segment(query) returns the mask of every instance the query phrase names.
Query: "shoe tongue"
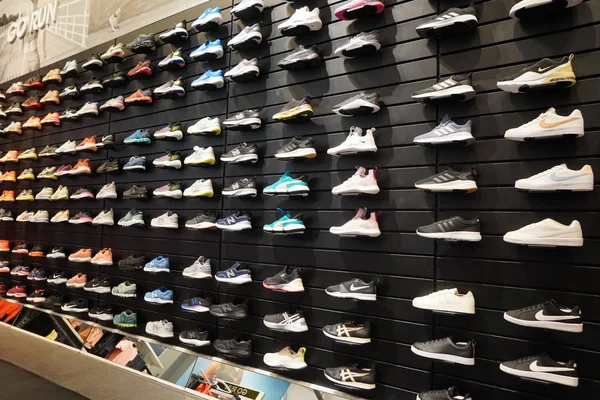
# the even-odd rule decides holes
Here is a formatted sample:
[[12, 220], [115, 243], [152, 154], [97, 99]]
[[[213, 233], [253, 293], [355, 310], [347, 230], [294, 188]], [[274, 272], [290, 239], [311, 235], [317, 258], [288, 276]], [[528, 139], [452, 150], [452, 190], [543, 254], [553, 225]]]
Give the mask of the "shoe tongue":
[[366, 175], [367, 171], [365, 167], [359, 166], [358, 166], [355, 174], [361, 175], [362, 176]]
[[353, 125], [350, 129], [350, 131], [349, 136], [356, 135], [361, 135], [362, 133], [362, 128], [354, 126]]
[[550, 107], [545, 113], [546, 114], [556, 114], [556, 111], [554, 107]]
[[444, 125], [451, 121], [450, 117], [446, 114], [442, 119], [443, 120], [441, 120], [439, 125]]
[[366, 208], [365, 208], [359, 208], [354, 218], [356, 219], [359, 218], [363, 219], [366, 214], [367, 210]]

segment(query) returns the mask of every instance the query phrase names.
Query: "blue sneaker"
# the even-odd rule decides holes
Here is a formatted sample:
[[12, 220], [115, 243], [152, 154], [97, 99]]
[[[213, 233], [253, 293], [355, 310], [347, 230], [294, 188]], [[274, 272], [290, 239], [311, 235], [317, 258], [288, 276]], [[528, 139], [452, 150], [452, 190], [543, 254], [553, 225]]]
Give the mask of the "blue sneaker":
[[169, 259], [161, 256], [157, 257], [151, 261], [145, 264], [143, 270], [147, 272], [166, 272], [166, 273], [170, 272], [169, 265]]
[[183, 301], [181, 308], [186, 311], [199, 312], [205, 312], [209, 311], [209, 308], [212, 304], [212, 299], [209, 297], [204, 298], [200, 297], [193, 297], [193, 298]]
[[151, 135], [149, 131], [145, 129], [144, 130], [140, 129], [139, 129], [124, 139], [123, 143], [128, 144], [136, 143], [149, 144], [151, 143]]
[[306, 228], [302, 220], [302, 214], [298, 214], [292, 217], [290, 213], [278, 208], [277, 210], [282, 216], [277, 220], [270, 224], [266, 224], [263, 226], [263, 230], [268, 233], [283, 234], [303, 234]]
[[192, 23], [192, 27], [200, 32], [205, 32], [209, 31], [214, 30], [220, 26], [223, 22], [221, 11], [219, 7], [213, 8], [208, 8]]
[[38, 268], [34, 268], [29, 274], [27, 277], [28, 280], [32, 280], [39, 281], [47, 280], [47, 275], [46, 271], [43, 270]]
[[239, 231], [252, 228], [250, 219], [249, 215], [240, 211], [236, 211], [235, 213], [225, 218], [218, 219], [215, 224], [217, 228], [227, 231]]
[[307, 196], [310, 191], [308, 184], [305, 180], [305, 176], [293, 177], [291, 173], [287, 171], [274, 183], [264, 188], [262, 192], [266, 195], [292, 195]]
[[239, 284], [248, 283], [252, 281], [251, 276], [251, 272], [249, 269], [245, 269], [241, 268], [243, 266], [237, 261], [233, 266], [226, 270], [217, 272], [214, 276], [217, 281], [235, 284]]
[[208, 61], [218, 59], [224, 56], [224, 51], [222, 45], [221, 40], [217, 39], [213, 41], [208, 41], [200, 46], [190, 54], [190, 58], [191, 57], [198, 61]]
[[173, 290], [168, 289], [165, 287], [161, 287], [151, 292], [147, 292], [144, 296], [144, 299], [146, 302], [158, 304], [173, 304]]
[[144, 171], [146, 170], [145, 163], [146, 165], [146, 160], [144, 156], [132, 156], [126, 164], [124, 165], [123, 170], [127, 171], [130, 170], [140, 170]]
[[222, 70], [213, 71], [208, 69], [204, 74], [192, 82], [192, 87], [201, 90], [212, 90], [224, 87], [224, 81], [223, 74]]

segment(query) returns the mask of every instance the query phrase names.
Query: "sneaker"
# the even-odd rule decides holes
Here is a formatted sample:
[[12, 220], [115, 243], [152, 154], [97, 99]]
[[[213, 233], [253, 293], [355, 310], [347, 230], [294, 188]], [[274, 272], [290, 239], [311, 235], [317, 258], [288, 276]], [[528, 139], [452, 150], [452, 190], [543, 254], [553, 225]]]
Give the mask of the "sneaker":
[[279, 112], [273, 115], [272, 119], [276, 121], [288, 121], [300, 119], [307, 119], [313, 116], [313, 110], [310, 102], [311, 100], [309, 96], [305, 96], [298, 100], [293, 99], [288, 102]]
[[154, 89], [153, 94], [158, 98], [176, 98], [183, 97], [186, 92], [183, 86], [183, 82], [181, 78], [176, 79], [178, 80], [170, 80], [162, 85]]
[[15, 96], [24, 95], [25, 93], [24, 87], [22, 82], [14, 82], [6, 91], [6, 95], [11, 96]]
[[233, 320], [238, 320], [245, 319], [248, 315], [248, 306], [246, 301], [236, 298], [231, 302], [212, 305], [208, 308], [211, 315], [219, 318], [223, 318]]
[[570, 225], [564, 225], [552, 219], [548, 218], [538, 222], [527, 225], [517, 230], [508, 232], [503, 237], [504, 241], [510, 243], [532, 246], [551, 247], [563, 246], [570, 247], [583, 247], [583, 240], [581, 226], [577, 220], [573, 220]]
[[334, 11], [334, 15], [341, 20], [352, 20], [376, 15], [382, 12], [385, 6], [382, 2], [371, 0], [350, 0], [340, 7], [339, 7]]
[[168, 289], [163, 286], [158, 289], [145, 293], [144, 297], [144, 301], [155, 304], [173, 304], [173, 290]]
[[33, 173], [33, 169], [31, 168], [27, 168], [23, 170], [16, 179], [19, 180], [35, 180], [35, 176]]
[[419, 236], [434, 239], [441, 239], [449, 241], [465, 241], [476, 242], [481, 241], [480, 226], [479, 218], [468, 220], [458, 216], [455, 216], [448, 219], [442, 220], [429, 225], [419, 227], [416, 232]]
[[9, 150], [1, 159], [0, 157], [0, 162], [4, 163], [9, 162], [18, 162], [18, 158], [19, 152], [16, 150]]
[[29, 78], [23, 83], [23, 87], [26, 89], [41, 89], [45, 86], [44, 85], [42, 81], [42, 77], [38, 75], [34, 75]]
[[34, 201], [34, 198], [33, 193], [31, 189], [25, 189], [16, 197], [16, 201]]
[[21, 128], [24, 129], [32, 129], [41, 130], [42, 128], [41, 120], [39, 117], [33, 116], [26, 121], [26, 122], [22, 124]]
[[158, 188], [153, 191], [153, 195], [156, 197], [166, 197], [178, 199], [182, 197], [183, 193], [181, 189], [181, 184], [171, 182]]
[[146, 160], [144, 156], [132, 156], [124, 166], [123, 169], [125, 171], [132, 171], [136, 170], [141, 171], [145, 171], [146, 169], [146, 165], [145, 167]]
[[332, 109], [333, 112], [341, 116], [345, 117], [362, 115], [366, 115], [378, 112], [380, 109], [380, 101], [379, 94], [375, 92], [370, 92], [362, 91], [356, 95], [336, 105]]
[[49, 221], [49, 216], [48, 211], [44, 210], [38, 210], [31, 218], [28, 222], [35, 223], [48, 223]]
[[151, 227], [155, 227], [175, 229], [179, 229], [178, 220], [178, 214], [168, 211], [155, 218], [152, 218], [151, 223]]
[[417, 91], [412, 95], [412, 99], [424, 103], [428, 103], [446, 101], [464, 101], [472, 99], [476, 93], [472, 85], [472, 80], [471, 73], [461, 75], [456, 75], [451, 77], [428, 88]]
[[6, 171], [1, 177], [1, 181], [4, 182], [16, 182], [16, 171], [12, 170], [13, 171]]
[[206, 329], [204, 331], [199, 328], [192, 330], [182, 331], [179, 335], [179, 340], [183, 343], [199, 347], [209, 345], [210, 343], [209, 337], [209, 333]]
[[338, 323], [331, 325], [327, 325], [322, 328], [324, 335], [338, 342], [359, 345], [369, 343], [371, 342], [370, 333], [370, 324], [368, 323], [363, 324], [352, 321], [345, 321], [347, 322]]
[[339, 385], [355, 389], [370, 390], [375, 389], [376, 385], [375, 368], [362, 367], [356, 364], [353, 365], [325, 368], [324, 374], [327, 379]]
[[220, 156], [220, 160], [224, 162], [235, 163], [247, 162], [256, 163], [258, 160], [258, 155], [257, 153], [258, 149], [257, 144], [253, 143], [252, 144], [248, 144], [244, 142], [236, 146], [232, 149], [225, 153]]
[[38, 153], [38, 157], [55, 157], [59, 155], [56, 152], [57, 147], [53, 145], [48, 145]]
[[210, 259], [206, 259], [201, 255], [197, 260], [195, 260], [193, 264], [183, 269], [182, 275], [185, 277], [197, 279], [204, 279], [212, 277], [212, 272], [210, 263]]
[[526, 379], [544, 382], [550, 382], [573, 387], [577, 387], [579, 383], [577, 375], [577, 365], [575, 361], [561, 362], [554, 361], [548, 354], [541, 354], [510, 361], [505, 361], [500, 364], [500, 370], [509, 374]]
[[99, 54], [92, 54], [86, 61], [82, 63], [82, 68], [86, 70], [94, 70], [99, 69], [103, 66], [103, 62], [98, 55]]
[[[19, 276], [27, 276], [30, 274], [31, 270], [29, 266], [27, 266], [19, 265], [11, 270], [10, 274], [12, 275]], [[18, 253], [21, 254], [26, 254], [24, 253]]]
[[84, 116], [97, 116], [99, 112], [98, 111], [98, 103], [96, 102], [86, 102], [83, 107], [77, 111], [77, 115], [81, 117]]
[[56, 154], [71, 153], [75, 153], [76, 151], [76, 142], [74, 141], [68, 140], [56, 149]]
[[203, 210], [197, 216], [190, 220], [186, 221], [185, 226], [188, 229], [200, 230], [205, 229], [216, 229], [216, 224], [217, 219], [214, 215], [207, 211]]
[[66, 284], [67, 280], [68, 280], [66, 272], [56, 272], [58, 273], [54, 273], [47, 278], [47, 283], [50, 284]]
[[158, 63], [158, 67], [164, 70], [178, 70], [185, 67], [186, 63], [183, 54], [182, 48], [178, 48], [169, 54], [162, 60]]
[[262, 42], [263, 37], [258, 23], [247, 26], [231, 39], [228, 41], [227, 45], [235, 50], [245, 50], [254, 47], [258, 45]]
[[56, 126], [60, 126], [61, 122], [59, 118], [60, 114], [57, 112], [51, 112], [46, 115], [40, 122], [41, 125], [45, 126], [52, 125]]
[[[47, 258], [52, 259], [59, 259], [66, 258], [66, 256], [64, 252], [64, 248], [61, 246], [57, 246], [52, 249], [46, 256]], [[53, 282], [56, 283], [65, 283], [63, 282]], [[54, 274], [52, 279], [55, 279]], [[49, 279], [49, 284], [50, 282], [50, 277]], [[65, 281], [66, 283], [66, 278]]]
[[159, 37], [163, 42], [167, 43], [171, 43], [188, 40], [189, 34], [186, 28], [186, 21], [182, 20], [181, 22], [177, 23], [174, 27], [159, 35]]
[[119, 269], [124, 270], [134, 270], [143, 269], [145, 262], [145, 256], [138, 256], [134, 254], [129, 256], [124, 259], [118, 261], [118, 265]]
[[294, 14], [284, 22], [278, 25], [278, 29], [283, 36], [294, 36], [303, 35], [313, 31], [319, 31], [322, 27], [322, 22], [319, 16], [319, 9], [317, 6], [312, 10], [305, 6], [295, 10]]
[[119, 286], [114, 286], [111, 290], [111, 294], [118, 297], [124, 297], [129, 298], [136, 297], [136, 292], [137, 288], [135, 283], [131, 283], [127, 281], [125, 281], [118, 285]]
[[1, 198], [0, 196], [0, 201], [5, 202], [13, 202], [15, 201], [14, 192], [13, 190], [7, 190], [3, 191]]
[[151, 60], [145, 60], [143, 61], [139, 61], [137, 65], [127, 73], [127, 77], [134, 79], [144, 79], [150, 77], [153, 73], [151, 66]]
[[438, 192], [453, 192], [453, 191], [470, 193], [475, 192], [478, 188], [475, 179], [477, 173], [474, 169], [470, 171], [464, 172], [449, 168], [449, 169], [425, 179], [417, 181], [414, 186], [417, 188], [425, 191]]
[[87, 313], [89, 310], [87, 304], [87, 300], [86, 300], [82, 298], [77, 299], [69, 302], [61, 306], [61, 310], [66, 312], [81, 313]]
[[[47, 280], [47, 272], [39, 268], [34, 268], [27, 277], [28, 280], [43, 281]], [[34, 257], [43, 257], [44, 255], [42, 247], [39, 245], [34, 245], [31, 252], [30, 251], [29, 256]], [[32, 255], [32, 253], [35, 254], [37, 255]]]
[[276, 208], [281, 217], [277, 220], [269, 224], [265, 224], [263, 227], [263, 231], [267, 233], [282, 234], [288, 235], [295, 234], [303, 234], [306, 228], [302, 220], [302, 213], [293, 216], [288, 212], [280, 208]]
[[71, 170], [68, 174], [72, 175], [91, 174], [91, 169], [89, 165], [89, 159], [80, 159], [75, 166]]
[[187, 134], [202, 134], [206, 135], [210, 134], [219, 135], [221, 134], [221, 130], [220, 123], [219, 119], [214, 117], [205, 117], [195, 123], [187, 128]]
[[115, 199], [118, 197], [117, 195], [115, 182], [111, 182], [103, 186], [98, 193], [96, 197], [98, 199]]
[[70, 217], [70, 213], [69, 210], [62, 210], [60, 211], [59, 211], [52, 217], [51, 222], [54, 223], [68, 222]]
[[295, 177], [287, 170], [276, 182], [268, 186], [263, 189], [263, 194], [268, 195], [283, 195], [306, 196], [309, 194], [310, 190], [306, 181], [307, 177], [301, 176]]
[[293, 139], [281, 148], [275, 153], [275, 157], [281, 159], [308, 158], [316, 158], [316, 151], [313, 146], [314, 142], [312, 138], [303, 138], [299, 136], [295, 136]]
[[371, 31], [369, 32], [362, 32], [350, 38], [345, 44], [335, 49], [334, 54], [341, 58], [348, 59], [359, 57], [365, 57], [372, 56], [380, 50], [381, 46], [379, 33], [376, 31]]
[[[0, 273], [10, 273], [10, 265], [9, 261], [0, 261]], [[9, 245], [1, 242], [9, 242], [7, 241], [0, 241], [0, 248], [6, 249], [1, 251], [9, 251]], [[4, 246], [6, 247], [1, 247]]]
[[[74, 288], [83, 288], [87, 282], [87, 275], [82, 273], [77, 273], [77, 274], [67, 280], [66, 285], [67, 287]], [[91, 252], [90, 250], [90, 254], [91, 256]]]
[[180, 154], [177, 152], [171, 152], [170, 150], [166, 150], [166, 154], [160, 157], [153, 160], [153, 165], [157, 167], [170, 168], [181, 169], [182, 165]]
[[289, 266], [285, 266], [279, 273], [267, 278], [263, 282], [263, 287], [271, 290], [295, 293], [298, 292], [304, 292], [303, 282], [298, 268], [293, 268]]
[[325, 291], [328, 295], [335, 297], [350, 299], [370, 301], [376, 301], [376, 280], [369, 283], [357, 278], [355, 278], [337, 285], [328, 286]]
[[139, 89], [124, 100], [126, 104], [131, 105], [145, 105], [153, 103], [152, 95], [152, 91], [148, 90], [143, 90]]
[[137, 327], [137, 314], [129, 310], [123, 312], [114, 316], [113, 321], [114, 325], [124, 328], [130, 328]]
[[243, 357], [248, 357], [252, 355], [252, 340], [240, 341], [233, 339], [224, 340], [222, 339], [218, 339], [213, 342], [213, 346], [219, 355], [224, 355], [236, 358]]
[[266, 353], [263, 357], [263, 362], [267, 365], [273, 368], [282, 369], [298, 370], [306, 368], [307, 364], [304, 360], [304, 355], [307, 349], [303, 347], [299, 348], [298, 352], [295, 352], [288, 346], [275, 353]]
[[159, 321], [151, 321], [146, 323], [145, 332], [152, 335], [164, 338], [170, 338], [174, 336], [173, 329], [173, 324], [166, 320]]
[[25, 298], [27, 297], [26, 288], [24, 285], [17, 285], [7, 290], [6, 296], [11, 297], [21, 298]]
[[[14, 218], [12, 213], [10, 210], [6, 210], [0, 209], [0, 221], [6, 222], [13, 221], [14, 221]], [[7, 247], [3, 247], [2, 242], [1, 240], [0, 242], [0, 251], [4, 251], [2, 249]]]
[[72, 78], [77, 76], [78, 74], [77, 66], [77, 62], [76, 60], [66, 61], [64, 68], [60, 71], [61, 76], [64, 78]]
[[245, 59], [242, 60], [230, 70], [223, 75], [228, 81], [241, 82], [247, 82], [252, 81], [257, 79], [260, 73], [260, 70], [258, 66], [258, 62], [256, 58], [254, 58], [249, 60]]
[[188, 197], [213, 197], [214, 193], [211, 179], [199, 179], [193, 183], [190, 187], [186, 188], [183, 193], [183, 196]]
[[227, 217], [220, 219], [216, 220], [215, 226], [219, 229], [227, 231], [239, 231], [252, 228], [249, 214], [240, 211], [236, 211], [236, 212]]
[[445, 115], [439, 125], [430, 132], [420, 135], [414, 138], [413, 142], [417, 144], [426, 145], [457, 144], [465, 145], [475, 140], [471, 133], [471, 120], [462, 125], [457, 124], [450, 119], [448, 115]]
[[108, 63], [121, 62], [125, 56], [125, 47], [121, 42], [115, 45], [111, 45], [107, 51], [100, 56], [101, 60]]
[[127, 83], [125, 76], [122, 72], [116, 72], [102, 80], [102, 86], [105, 86], [111, 88], [116, 88], [125, 86]]
[[335, 186], [332, 190], [333, 195], [345, 195], [368, 194], [377, 194], [380, 190], [377, 182], [376, 175], [377, 168], [376, 167], [367, 171], [367, 169], [359, 165], [355, 174], [339, 185]]
[[68, 256], [69, 261], [74, 262], [86, 263], [91, 261], [92, 257], [92, 250], [88, 248], [86, 249], [81, 249], [76, 252]]
[[106, 148], [114, 148], [115, 146], [115, 138], [113, 134], [106, 134], [102, 136], [102, 139], [100, 143], [97, 143], [97, 147]]
[[246, 177], [238, 180], [232, 183], [231, 185], [224, 187], [221, 193], [223, 196], [234, 197], [241, 197], [246, 196], [257, 197], [257, 187], [256, 180], [251, 177]]
[[130, 135], [125, 138], [123, 142], [123, 143], [128, 144], [150, 144], [151, 142], [151, 136], [150, 131], [146, 129], [142, 130], [143, 129], [138, 129]]
[[269, 314], [264, 316], [263, 322], [265, 326], [272, 330], [284, 332], [304, 332], [308, 331], [308, 327], [302, 312], [299, 311], [290, 313], [286, 312], [278, 314]]
[[[79, 92], [76, 86], [72, 85], [74, 86], [68, 86], [63, 89], [58, 95], [59, 99], [73, 99], [78, 97], [80, 93]], [[60, 118], [58, 119], [64, 119], [62, 118], [58, 117]]]
[[86, 150], [93, 151], [97, 151], [96, 141], [96, 137], [94, 136], [89, 136], [91, 137], [86, 137], [83, 141], [76, 146], [75, 150], [78, 151], [82, 151]]
[[260, 128], [262, 125], [262, 121], [258, 109], [251, 110], [247, 110], [237, 113], [233, 116], [223, 121], [223, 125], [229, 130], [236, 131], [244, 131], [256, 129]]
[[60, 176], [69, 175], [71, 170], [72, 170], [72, 166], [68, 164], [64, 165], [61, 165], [63, 166], [59, 167], [55, 174], [56, 176]]
[[123, 199], [146, 199], [147, 197], [147, 187], [145, 186], [140, 186], [134, 185], [129, 189], [124, 191], [123, 194]]
[[145, 265], [143, 269], [146, 272], [150, 272], [159, 273], [163, 272], [168, 273], [170, 272], [169, 265], [169, 258], [161, 257], [163, 256], [159, 256], [147, 263]]
[[91, 260], [91, 264], [107, 266], [113, 265], [112, 253], [112, 249], [108, 248], [104, 248], [94, 255], [94, 256]]
[[109, 305], [100, 305], [100, 306], [90, 309], [88, 316], [93, 319], [97, 319], [103, 321], [109, 321], [113, 320], [113, 311], [111, 306]]
[[233, 266], [223, 271], [219, 271], [215, 273], [214, 277], [217, 281], [222, 282], [234, 284], [241, 284], [248, 283], [252, 282], [251, 275], [251, 271], [248, 269], [240, 268], [243, 266], [237, 261]]
[[411, 347], [411, 351], [415, 354], [430, 359], [443, 361], [451, 363], [466, 365], [475, 365], [475, 359], [474, 357], [475, 343], [474, 339], [468, 342], [454, 342], [450, 336], [442, 339], [433, 340], [425, 342], [416, 342]]
[[46, 298], [46, 291], [43, 289], [36, 289], [31, 293], [27, 296], [26, 301], [34, 303], [41, 303], [45, 302]]
[[119, 163], [118, 159], [109, 158], [108, 160], [101, 165], [96, 169], [96, 173], [100, 174], [103, 173], [115, 173], [119, 172]]
[[162, 128], [155, 132], [154, 131], [153, 137], [156, 139], [163, 139], [172, 138], [177, 140], [181, 140], [183, 138], [183, 134], [181, 124], [178, 122], [172, 123]]
[[3, 133], [7, 133], [22, 134], [22, 126], [21, 122], [17, 121], [12, 121], [5, 129], [4, 127]]
[[545, 2], [529, 1], [521, 0], [514, 5], [510, 10], [509, 14], [511, 18], [524, 19], [538, 19], [540, 16], [545, 17], [552, 14], [563, 12], [564, 9], [576, 6], [582, 2], [582, 0], [572, 0], [565, 2], [553, 2], [549, 3]]
[[[32, 96], [28, 98], [20, 105], [26, 110], [39, 109], [43, 108], [42, 107], [42, 104], [38, 96]], [[43, 99], [51, 92], [49, 92], [41, 99]], [[56, 93], [58, 94], [57, 90]], [[53, 92], [55, 91], [50, 91]]]
[[576, 82], [576, 77], [572, 67], [573, 54], [556, 61], [545, 58], [535, 64], [525, 68], [518, 72], [510, 76], [500, 79], [497, 84], [498, 88], [504, 91], [512, 93], [521, 93], [540, 90], [572, 87]]
[[515, 182], [515, 188], [526, 191], [537, 192], [545, 192], [568, 191], [576, 192], [589, 191], [593, 191], [593, 184], [594, 176], [590, 165], [586, 165], [579, 170], [571, 170], [565, 164], [561, 164], [528, 178], [520, 179]]
[[60, 69], [56, 68], [51, 70], [42, 78], [42, 82], [45, 84], [55, 84], [62, 83], [62, 78], [60, 74]]
[[12, 103], [9, 108], [6, 109], [5, 114], [8, 115], [22, 115], [23, 113], [23, 111], [19, 103]]
[[306, 47], [302, 45], [300, 45], [287, 56], [277, 63], [279, 67], [285, 70], [294, 70], [314, 67], [321, 64], [323, 60], [319, 52], [319, 49], [315, 46]]
[[113, 226], [114, 224], [114, 213], [112, 209], [108, 210], [104, 210], [99, 213], [92, 221], [93, 226], [94, 225], [100, 225]]
[[72, 224], [88, 224], [92, 223], [92, 219], [89, 211], [83, 211], [76, 213], [74, 216], [69, 219], [69, 223]]
[[414, 298], [412, 302], [413, 307], [426, 310], [430, 310], [438, 312], [465, 314], [475, 314], [475, 300], [473, 295], [470, 291], [465, 294], [460, 294], [457, 288], [450, 289], [445, 289], [436, 291], [428, 295]]
[[505, 320], [514, 324], [527, 327], [547, 329], [568, 332], [581, 333], [583, 330], [583, 325], [581, 317], [581, 311], [579, 307], [575, 306], [571, 308], [560, 305], [554, 300], [550, 300], [543, 303], [515, 310], [508, 311], [503, 314]]
[[200, 32], [206, 32], [216, 30], [223, 22], [221, 11], [219, 7], [213, 8], [207, 8], [190, 26]]
[[198, 61], [209, 61], [218, 59], [223, 57], [224, 52], [221, 41], [217, 39], [213, 41], [208, 41], [204, 43], [195, 50], [190, 53], [190, 57]]
[[142, 211], [139, 211], [135, 209], [131, 209], [125, 216], [118, 221], [118, 225], [126, 227], [131, 226], [144, 226], [145, 224]]
[[581, 112], [577, 109], [573, 111], [570, 115], [564, 116], [558, 115], [552, 107], [533, 120], [518, 127], [507, 130], [504, 136], [506, 139], [518, 141], [529, 141], [541, 139], [566, 138], [575, 138], [584, 136], [584, 121]]
[[230, 11], [235, 17], [244, 20], [251, 19], [258, 16], [263, 11], [264, 7], [263, 0], [242, 0], [233, 7]]
[[124, 101], [124, 97], [122, 96], [117, 96], [117, 97], [110, 99], [107, 101], [101, 106], [100, 105], [100, 110], [105, 111], [111, 112], [112, 111], [123, 111], [125, 107]]
[[125, 46], [130, 50], [135, 53], [146, 53], [152, 52], [156, 50], [156, 43], [155, 39], [154, 34], [140, 34], [135, 40]]
[[367, 207], [357, 209], [356, 215], [350, 220], [341, 226], [333, 226], [328, 230], [335, 235], [353, 237], [360, 236], [377, 237], [381, 235], [377, 220], [377, 216], [378, 212], [371, 212], [367, 218]]
[[218, 70], [214, 71], [212, 70], [208, 70], [199, 77], [192, 82], [191, 86], [196, 89], [205, 91], [218, 89], [224, 87], [224, 75], [222, 70]]
[[46, 167], [37, 175], [37, 179], [49, 179], [56, 180], [57, 178], [55, 174], [56, 168], [57, 167]]
[[110, 293], [111, 290], [109, 278], [98, 277], [88, 282], [84, 286], [84, 290], [89, 292], [102, 293]]
[[209, 148], [204, 147], [194, 146], [194, 152], [188, 156], [184, 160], [184, 165], [215, 165], [215, 159], [214, 152], [212, 147], [207, 147]]
[[78, 114], [78, 110], [75, 108], [68, 108], [60, 115], [59, 116], [59, 120], [76, 121], [80, 120], [81, 116]]
[[419, 25], [416, 29], [418, 35], [424, 38], [432, 38], [452, 36], [469, 32], [478, 27], [478, 21], [475, 8], [472, 5], [463, 9], [456, 7], [451, 8], [435, 17], [430, 21]]

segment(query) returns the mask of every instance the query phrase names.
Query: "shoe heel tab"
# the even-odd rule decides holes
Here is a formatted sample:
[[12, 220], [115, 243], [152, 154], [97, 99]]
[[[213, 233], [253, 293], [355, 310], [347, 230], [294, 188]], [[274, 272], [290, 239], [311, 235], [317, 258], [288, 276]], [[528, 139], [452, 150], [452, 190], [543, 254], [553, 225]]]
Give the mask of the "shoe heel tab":
[[577, 229], [581, 230], [581, 226], [578, 220], [573, 220], [569, 227], [574, 228], [579, 228]]
[[373, 167], [372, 169], [368, 170], [367, 176], [368, 174], [372, 174], [375, 179], [377, 179], [377, 175], [378, 167]]
[[584, 173], [589, 174], [592, 176], [592, 180], [594, 175], [592, 167], [588, 164], [585, 164], [580, 171]]
[[568, 61], [570, 65], [571, 63], [574, 58], [574, 54], [573, 53], [568, 56]]
[[568, 116], [573, 117], [583, 118], [581, 111], [578, 109], [576, 109]]

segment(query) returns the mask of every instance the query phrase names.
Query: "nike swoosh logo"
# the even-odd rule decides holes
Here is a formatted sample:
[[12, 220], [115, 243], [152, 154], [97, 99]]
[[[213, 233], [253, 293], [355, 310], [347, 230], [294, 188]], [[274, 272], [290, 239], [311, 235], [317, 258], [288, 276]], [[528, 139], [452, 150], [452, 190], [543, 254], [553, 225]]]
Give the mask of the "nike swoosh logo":
[[575, 369], [563, 367], [546, 367], [538, 366], [538, 362], [537, 360], [530, 364], [530, 370], [536, 372], [565, 372], [572, 371]]
[[553, 123], [549, 123], [544, 120], [540, 121], [539, 126], [542, 128], [549, 128], [556, 127], [562, 125], [578, 120], [580, 118], [569, 118], [569, 119]]
[[535, 316], [536, 319], [540, 321], [550, 321], [569, 320], [577, 319], [580, 317], [578, 316], [548, 316], [544, 314], [543, 310], [542, 310], [538, 312], [537, 312]]
[[580, 177], [585, 176], [588, 174], [580, 173], [575, 175], [561, 176], [559, 175], [555, 172], [553, 172], [550, 177], [551, 180], [557, 182], [564, 181], [577, 178]]
[[369, 288], [369, 286], [361, 286], [357, 287], [352, 284], [350, 288], [351, 291], [355, 291], [363, 289]]
[[541, 73], [553, 68], [555, 68], [555, 66], [548, 66], [550, 67], [543, 68], [539, 67], [538, 69], [538, 73]]

